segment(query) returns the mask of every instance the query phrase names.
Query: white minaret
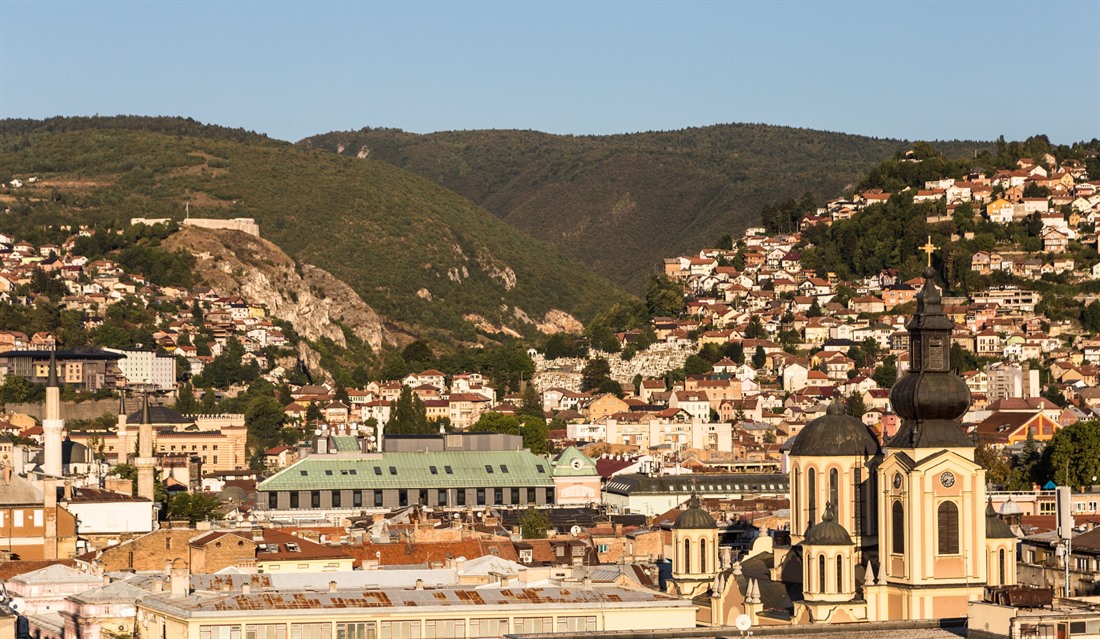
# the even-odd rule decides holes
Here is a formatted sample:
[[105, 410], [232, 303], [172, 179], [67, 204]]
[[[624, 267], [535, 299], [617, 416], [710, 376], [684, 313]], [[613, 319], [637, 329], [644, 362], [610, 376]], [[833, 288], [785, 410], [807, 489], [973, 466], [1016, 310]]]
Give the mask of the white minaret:
[[119, 408], [117, 417], [116, 430], [118, 457], [117, 463], [122, 464], [127, 464], [133, 453], [132, 446], [128, 438], [127, 425], [127, 416], [125, 404], [125, 394], [120, 390]]
[[154, 452], [153, 431], [149, 409], [148, 394], [144, 394], [143, 399], [141, 417], [141, 422], [139, 426], [139, 452], [135, 462], [138, 474], [138, 496], [155, 502], [155, 487], [154, 474], [156, 463]]
[[60, 413], [60, 390], [57, 378], [57, 370], [56, 351], [52, 349], [49, 361], [49, 368], [46, 395], [45, 417], [43, 421], [44, 443], [44, 459], [43, 470], [47, 475], [58, 477], [63, 476], [62, 442], [64, 423]]

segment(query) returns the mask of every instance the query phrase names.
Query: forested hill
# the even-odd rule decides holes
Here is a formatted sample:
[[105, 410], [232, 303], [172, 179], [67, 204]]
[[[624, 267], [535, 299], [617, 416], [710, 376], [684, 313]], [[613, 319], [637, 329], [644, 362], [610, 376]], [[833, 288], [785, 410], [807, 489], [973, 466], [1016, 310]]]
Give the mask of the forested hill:
[[122, 117], [0, 121], [0, 182], [36, 177], [34, 184], [0, 192], [11, 214], [0, 217], [0, 228], [37, 241], [60, 241], [62, 232], [48, 230], [47, 224], [86, 224], [122, 228], [131, 217], [183, 217], [186, 204], [192, 217], [254, 217], [264, 235], [296, 259], [320, 266], [353, 287], [365, 301], [386, 317], [431, 338], [475, 340], [478, 328], [491, 333], [505, 325], [523, 334], [557, 308], [585, 320], [625, 295], [620, 289], [552, 248], [528, 236], [434, 182], [382, 162], [366, 162], [276, 141], [248, 131], [203, 125], [188, 119]]
[[[351, 156], [385, 161], [423, 176], [464, 195], [521, 230], [551, 244], [614, 281], [638, 292], [662, 258], [713, 244], [718, 237], [758, 223], [762, 206], [810, 191], [820, 197], [832, 197], [859, 180], [870, 167], [911, 145], [905, 141], [755, 124], [728, 124], [674, 131], [600, 136], [562, 136], [529, 131], [461, 131], [419, 135], [392, 129], [364, 129], [357, 132], [333, 132], [308, 138], [298, 144]], [[985, 143], [962, 142], [940, 145], [949, 155], [970, 155]]]

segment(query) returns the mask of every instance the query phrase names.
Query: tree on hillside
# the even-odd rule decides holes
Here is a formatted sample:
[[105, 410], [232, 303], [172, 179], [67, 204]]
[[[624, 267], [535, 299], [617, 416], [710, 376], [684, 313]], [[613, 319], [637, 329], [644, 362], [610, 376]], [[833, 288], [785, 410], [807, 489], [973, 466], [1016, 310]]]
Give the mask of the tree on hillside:
[[745, 330], [745, 337], [751, 339], [763, 339], [767, 337], [767, 333], [763, 325], [761, 318], [757, 315], [753, 315], [750, 319]]
[[607, 360], [601, 357], [597, 357], [590, 360], [585, 366], [582, 371], [581, 390], [586, 391], [599, 388], [602, 383], [610, 379], [611, 369]]
[[435, 360], [435, 356], [429, 344], [423, 340], [416, 340], [404, 348], [401, 354], [403, 359], [407, 362], [425, 365]]
[[605, 352], [614, 353], [621, 351], [621, 344], [617, 336], [607, 325], [601, 324], [591, 325], [588, 333], [591, 347]]
[[1092, 478], [1100, 476], [1100, 419], [1079, 422], [1058, 430], [1044, 448], [1036, 470], [1036, 479], [1042, 482], [1052, 480], [1062, 486], [1079, 487], [1095, 483]]
[[386, 434], [434, 434], [438, 432], [437, 427], [427, 420], [426, 408], [421, 398], [417, 395], [407, 386], [403, 386], [400, 395], [391, 405], [390, 419], [387, 423], [385, 429]]
[[897, 358], [893, 355], [889, 355], [877, 366], [871, 378], [878, 384], [880, 388], [891, 388], [897, 380], [898, 373], [896, 364]]
[[543, 404], [541, 396], [535, 387], [534, 383], [528, 382], [525, 386], [521, 398], [521, 403], [519, 408], [522, 415], [528, 415], [540, 418], [544, 417]]
[[709, 372], [713, 368], [712, 364], [702, 357], [694, 354], [686, 358], [683, 368], [686, 375], [695, 375]]
[[763, 369], [767, 361], [767, 357], [763, 347], [758, 345], [752, 357], [752, 361], [751, 361], [753, 368], [758, 370]]
[[490, 411], [484, 413], [479, 417], [478, 421], [468, 429], [472, 432], [487, 432], [500, 433], [512, 435], [521, 435], [521, 424], [518, 417]]
[[651, 277], [645, 297], [647, 310], [650, 317], [676, 317], [681, 314], [685, 306], [683, 296], [678, 285], [662, 274], [656, 274]]
[[857, 391], [853, 391], [848, 397], [846, 403], [847, 414], [857, 418], [860, 418], [867, 412], [864, 400], [861, 394]]
[[256, 451], [263, 451], [277, 444], [279, 440], [280, 432], [286, 417], [282, 406], [274, 396], [256, 396], [249, 404], [245, 412], [245, 421], [248, 437]]
[[1081, 317], [1081, 321], [1082, 325], [1087, 332], [1095, 334], [1100, 332], [1100, 302], [1094, 301], [1084, 307]]

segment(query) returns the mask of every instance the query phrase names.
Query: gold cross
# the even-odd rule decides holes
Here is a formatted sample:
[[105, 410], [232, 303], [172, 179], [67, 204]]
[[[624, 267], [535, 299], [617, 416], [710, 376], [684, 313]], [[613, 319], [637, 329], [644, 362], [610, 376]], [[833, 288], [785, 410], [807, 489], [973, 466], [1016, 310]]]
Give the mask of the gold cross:
[[921, 250], [927, 254], [927, 264], [930, 268], [931, 264], [931, 259], [932, 253], [939, 248], [932, 244], [930, 235], [929, 234], [927, 242], [925, 245], [920, 247]]

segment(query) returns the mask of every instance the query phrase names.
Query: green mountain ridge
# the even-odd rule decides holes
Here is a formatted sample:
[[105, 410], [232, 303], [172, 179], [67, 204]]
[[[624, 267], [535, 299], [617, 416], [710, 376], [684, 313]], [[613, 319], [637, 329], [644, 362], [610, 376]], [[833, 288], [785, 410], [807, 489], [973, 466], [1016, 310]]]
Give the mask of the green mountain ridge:
[[[725, 124], [672, 131], [593, 136], [568, 136], [516, 130], [466, 131], [415, 134], [393, 129], [365, 129], [355, 132], [332, 132], [304, 139], [299, 145], [357, 157], [382, 160], [428, 178], [468, 198], [518, 228], [554, 246], [608, 278], [638, 292], [662, 258], [713, 244], [724, 232], [733, 234], [758, 223], [760, 210], [767, 204], [813, 192], [820, 199], [835, 196], [861, 179], [869, 168], [911, 145], [907, 141], [757, 124]], [[964, 156], [989, 147], [990, 142], [939, 142], [938, 146], [951, 156]]]
[[536, 322], [557, 308], [585, 320], [626, 294], [593, 272], [433, 182], [383, 162], [365, 161], [298, 147], [243, 130], [204, 125], [188, 119], [126, 116], [115, 118], [56, 118], [44, 121], [0, 120], [0, 182], [16, 177], [38, 176], [36, 188], [10, 190], [5, 203], [14, 213], [0, 220], [0, 229], [39, 234], [50, 224], [124, 224], [132, 217], [183, 217], [186, 204], [192, 217], [255, 217], [263, 235], [295, 258], [318, 265], [353, 287], [366, 302], [387, 318], [441, 339], [476, 340], [479, 335], [467, 315], [484, 317], [483, 325], [508, 326], [520, 332], [533, 332], [533, 324], [519, 318], [521, 311]]

